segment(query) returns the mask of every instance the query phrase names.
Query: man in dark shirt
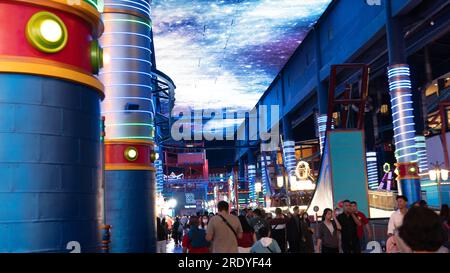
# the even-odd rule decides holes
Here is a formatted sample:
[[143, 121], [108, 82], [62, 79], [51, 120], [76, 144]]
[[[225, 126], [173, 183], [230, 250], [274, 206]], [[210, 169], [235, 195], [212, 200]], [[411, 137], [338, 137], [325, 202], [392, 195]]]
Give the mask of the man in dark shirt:
[[338, 221], [341, 226], [341, 237], [342, 249], [344, 253], [360, 253], [361, 249], [359, 239], [357, 233], [357, 227], [361, 225], [361, 223], [355, 214], [352, 208], [349, 200], [345, 200], [343, 203], [344, 207], [344, 213], [340, 214], [337, 218]]
[[294, 214], [290, 216], [290, 220], [289, 218], [286, 228], [287, 228], [287, 239], [289, 246], [289, 252], [292, 253], [300, 253], [300, 238], [302, 237], [300, 225], [299, 207], [295, 206], [293, 210]]
[[[252, 226], [256, 234], [257, 241], [261, 239], [261, 235], [259, 234], [259, 230], [262, 226], [263, 227], [267, 228], [265, 229], [270, 231], [269, 225], [267, 221], [264, 218], [261, 210], [257, 208], [253, 211], [255, 215], [250, 221], [250, 226]], [[270, 237], [270, 233], [269, 231], [269, 235]]]

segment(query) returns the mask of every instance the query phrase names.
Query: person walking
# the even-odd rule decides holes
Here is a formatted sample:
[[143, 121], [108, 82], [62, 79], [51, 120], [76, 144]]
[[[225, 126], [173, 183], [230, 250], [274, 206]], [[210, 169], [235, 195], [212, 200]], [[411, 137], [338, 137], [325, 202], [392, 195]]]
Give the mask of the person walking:
[[300, 253], [300, 246], [301, 232], [300, 223], [299, 208], [300, 207], [296, 206], [293, 209], [293, 215], [291, 215], [287, 224], [287, 234], [288, 248], [288, 252], [293, 253]]
[[199, 228], [199, 221], [197, 216], [191, 216], [189, 220], [189, 229], [187, 232], [186, 240], [183, 240], [183, 243], [186, 247], [188, 253], [209, 253], [209, 247], [210, 243], [206, 240], [206, 231], [203, 229]]
[[252, 247], [250, 251], [250, 253], [281, 253], [281, 249], [278, 245], [277, 241], [269, 237], [269, 232], [267, 228], [262, 226], [259, 230], [261, 237]]
[[361, 224], [355, 213], [354, 213], [349, 200], [345, 200], [343, 203], [344, 207], [344, 212], [337, 217], [338, 222], [341, 226], [341, 241], [342, 249], [344, 253], [361, 253], [361, 248], [359, 240], [357, 233], [357, 226], [360, 226]]
[[314, 247], [313, 238], [312, 236], [314, 232], [310, 225], [309, 215], [305, 212], [301, 215], [300, 227], [301, 231], [300, 250], [301, 253], [314, 253]]
[[228, 203], [224, 201], [220, 201], [217, 206], [218, 210], [218, 214], [210, 219], [207, 229], [206, 236], [206, 240], [212, 242], [212, 253], [238, 253], [238, 240], [242, 238], [243, 232], [242, 227], [239, 220], [236, 216], [229, 214], [229, 207]]
[[241, 215], [238, 217], [242, 227], [243, 233], [242, 238], [238, 239], [238, 252], [241, 253], [249, 253], [251, 248], [256, 241], [256, 235], [253, 228], [252, 228], [248, 222], [248, 221], [244, 215]]
[[398, 235], [398, 230], [401, 226], [403, 222], [403, 218], [405, 214], [406, 214], [408, 210], [407, 206], [408, 202], [408, 200], [405, 196], [399, 195], [396, 197], [397, 207], [398, 209], [393, 213], [392, 214], [389, 220], [388, 227], [388, 232], [387, 230], [388, 236]]
[[174, 240], [175, 246], [178, 247], [181, 240], [180, 229], [181, 225], [179, 217], [176, 217], [174, 224], [173, 222], [172, 231], [172, 237]]
[[286, 228], [289, 218], [283, 214], [281, 208], [276, 208], [275, 213], [275, 218], [270, 221], [271, 231], [271, 237], [275, 240], [276, 240], [280, 248], [282, 253], [285, 253], [287, 250], [287, 243], [286, 236], [287, 238]]
[[157, 217], [156, 225], [157, 241], [157, 253], [166, 253], [166, 246], [167, 232], [164, 219], [163, 217], [162, 221], [160, 217]]
[[357, 226], [357, 235], [361, 245], [362, 249], [364, 249], [367, 244], [367, 242], [371, 241], [372, 235], [372, 233], [370, 229], [369, 222], [368, 218], [366, 217], [364, 213], [363, 213], [358, 210], [358, 206], [356, 201], [352, 201], [351, 204], [352, 209], [358, 219], [361, 223], [361, 225]]
[[326, 208], [322, 215], [322, 221], [319, 226], [318, 230], [316, 252], [319, 253], [339, 253], [339, 233], [341, 229], [339, 222], [334, 220], [336, 217], [332, 209]]
[[257, 240], [261, 239], [261, 235], [259, 234], [259, 230], [261, 227], [265, 227], [268, 231], [269, 229], [269, 225], [266, 219], [265, 218], [265, 214], [263, 214], [263, 211], [257, 208], [253, 211], [255, 216], [250, 220], [250, 224], [253, 228], [256, 234]]
[[206, 215], [204, 215], [199, 218], [199, 228], [204, 230], [206, 231], [209, 220], [209, 217]]

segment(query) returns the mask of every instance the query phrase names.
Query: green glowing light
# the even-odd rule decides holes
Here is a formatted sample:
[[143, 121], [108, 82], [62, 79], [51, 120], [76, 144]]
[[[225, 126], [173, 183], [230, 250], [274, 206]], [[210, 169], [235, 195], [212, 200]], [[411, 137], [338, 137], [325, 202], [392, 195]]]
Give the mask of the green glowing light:
[[147, 26], [148, 28], [152, 28], [151, 24], [138, 20], [124, 19], [110, 19], [108, 20], [104, 20], [104, 22], [126, 22], [130, 23], [129, 22], [141, 24]]
[[104, 11], [104, 1], [102, 0], [83, 0], [86, 2], [97, 9], [100, 13]]

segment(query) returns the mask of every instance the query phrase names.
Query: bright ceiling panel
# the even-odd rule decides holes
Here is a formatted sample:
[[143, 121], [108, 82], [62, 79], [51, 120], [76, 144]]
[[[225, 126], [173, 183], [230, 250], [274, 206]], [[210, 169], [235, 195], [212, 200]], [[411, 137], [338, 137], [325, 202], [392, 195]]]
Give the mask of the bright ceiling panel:
[[176, 110], [185, 109], [220, 109], [226, 107], [228, 111], [248, 110], [253, 107], [332, 0], [186, 0], [185, 0], [154, 0], [152, 4], [152, 16], [157, 67], [172, 78], [177, 86], [176, 93]]

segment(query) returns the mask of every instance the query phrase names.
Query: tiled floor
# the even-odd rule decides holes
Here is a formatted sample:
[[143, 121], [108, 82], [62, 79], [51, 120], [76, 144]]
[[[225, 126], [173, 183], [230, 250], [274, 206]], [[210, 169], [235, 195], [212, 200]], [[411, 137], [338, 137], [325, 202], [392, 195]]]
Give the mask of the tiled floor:
[[177, 247], [172, 239], [168, 242], [166, 250], [168, 254], [169, 253], [182, 253], [182, 249], [181, 245]]

